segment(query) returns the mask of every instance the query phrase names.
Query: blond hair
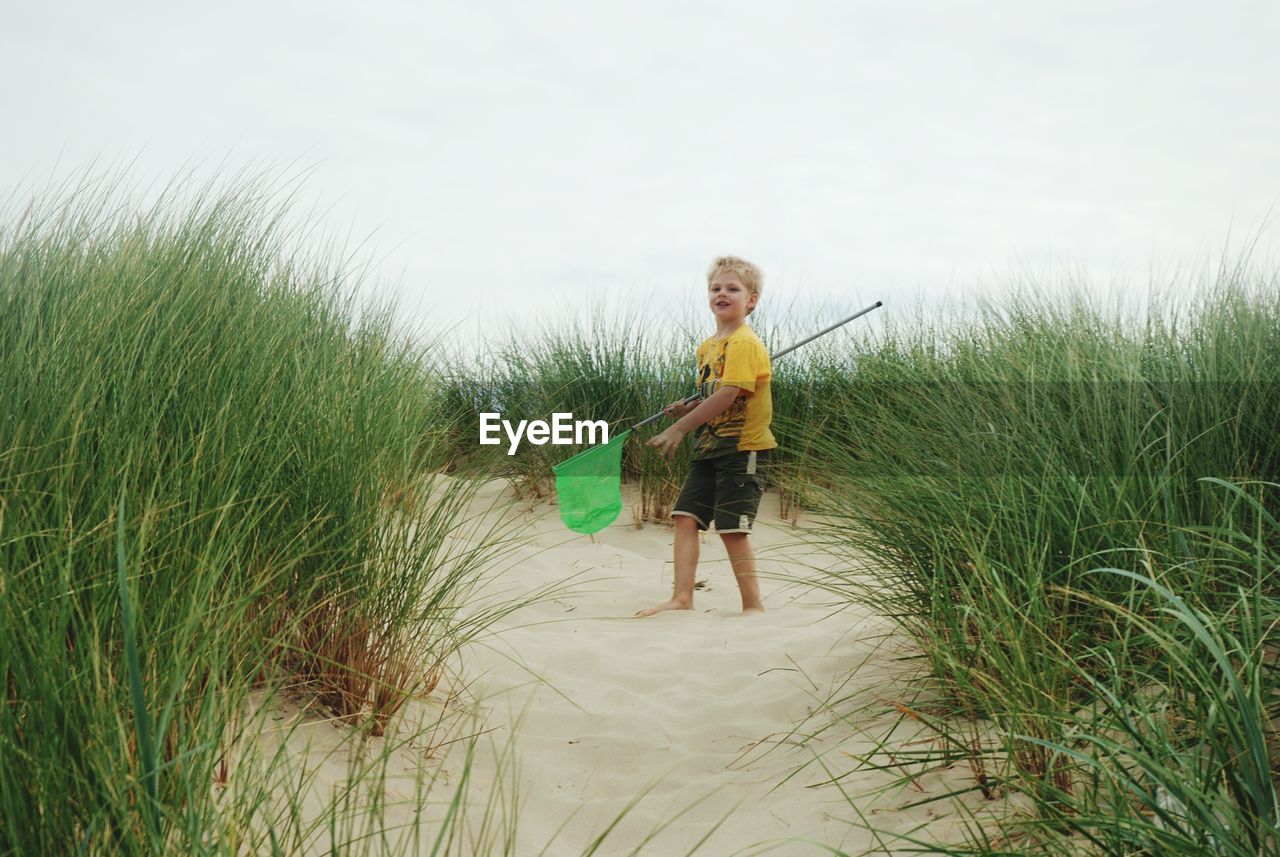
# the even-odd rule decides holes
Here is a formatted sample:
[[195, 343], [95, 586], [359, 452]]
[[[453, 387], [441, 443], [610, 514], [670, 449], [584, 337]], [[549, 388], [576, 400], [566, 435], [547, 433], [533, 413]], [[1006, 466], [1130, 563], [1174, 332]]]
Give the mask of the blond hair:
[[[757, 303], [762, 292], [763, 282], [763, 275], [759, 268], [744, 259], [734, 256], [720, 256], [713, 261], [707, 272], [708, 285], [717, 274], [724, 273], [730, 273], [736, 275], [749, 292], [757, 297]], [[748, 315], [753, 312], [754, 308], [748, 311]]]

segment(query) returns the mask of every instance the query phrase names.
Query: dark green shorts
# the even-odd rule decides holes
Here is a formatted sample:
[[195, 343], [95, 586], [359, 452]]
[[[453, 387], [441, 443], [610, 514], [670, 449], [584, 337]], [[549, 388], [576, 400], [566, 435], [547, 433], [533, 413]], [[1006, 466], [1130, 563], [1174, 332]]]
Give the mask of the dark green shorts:
[[699, 530], [707, 530], [713, 522], [718, 533], [751, 532], [764, 487], [763, 472], [770, 450], [734, 452], [712, 458], [692, 461], [679, 496], [673, 507], [673, 515], [687, 515], [696, 519]]

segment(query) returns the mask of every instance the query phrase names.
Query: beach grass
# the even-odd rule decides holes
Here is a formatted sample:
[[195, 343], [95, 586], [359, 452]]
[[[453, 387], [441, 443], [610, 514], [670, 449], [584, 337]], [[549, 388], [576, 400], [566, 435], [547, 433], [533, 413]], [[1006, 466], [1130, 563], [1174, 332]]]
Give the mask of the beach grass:
[[990, 725], [986, 730], [939, 730], [939, 759], [969, 759], [977, 789], [1025, 797], [1032, 817], [1010, 822], [1003, 845], [984, 831], [964, 853], [1000, 853], [1001, 848], [1067, 853], [1089, 842], [1103, 853], [1257, 853], [1273, 846], [1276, 826], [1272, 716], [1277, 710], [1275, 674], [1264, 662], [1274, 642], [1277, 532], [1268, 522], [1276, 510], [1279, 327], [1270, 285], [1223, 278], [1193, 304], [1153, 306], [1144, 317], [1103, 310], [1085, 299], [1027, 296], [989, 305], [963, 325], [890, 331], [875, 351], [862, 354], [840, 400], [856, 432], [844, 439], [814, 437], [828, 468], [809, 488], [830, 526], [825, 537], [875, 568], [874, 575], [832, 575], [824, 582], [834, 592], [892, 616], [917, 639], [926, 660], [931, 714]]
[[[408, 700], [429, 692], [455, 651], [495, 614], [463, 609], [481, 568], [511, 539], [464, 515], [477, 482], [430, 475], [443, 466], [448, 428], [439, 418], [430, 356], [394, 332], [390, 307], [356, 306], [350, 275], [290, 250], [294, 238], [262, 185], [174, 187], [153, 204], [138, 207], [117, 184], [87, 179], [26, 205], [0, 228], [0, 493], [0, 672], [5, 682], [5, 716], [0, 719], [0, 853], [238, 853], [250, 841], [258, 854], [275, 849], [245, 831], [285, 830], [292, 792], [271, 790], [272, 769], [227, 770], [252, 693], [285, 694], [377, 740]], [[338, 817], [336, 803], [318, 817]]]
[[[595, 312], [534, 328], [492, 333], [467, 355], [454, 355], [454, 365], [464, 367], [448, 374], [444, 387], [448, 425], [479, 426], [481, 412], [495, 413], [513, 421], [521, 419], [550, 421], [555, 413], [571, 414], [578, 419], [602, 420], [608, 424], [611, 437], [694, 390], [692, 355], [696, 343], [678, 328], [653, 331], [640, 307], [613, 313]], [[455, 436], [453, 448], [459, 460], [480, 455], [499, 471], [513, 478], [518, 493], [533, 498], [549, 498], [552, 492], [551, 467], [583, 448], [522, 443], [511, 455], [505, 435], [500, 446], [479, 447], [475, 433]], [[640, 485], [641, 504], [630, 512], [638, 522], [666, 520], [688, 460], [686, 450], [671, 462], [657, 455], [638, 441], [627, 444], [623, 452], [623, 477]]]

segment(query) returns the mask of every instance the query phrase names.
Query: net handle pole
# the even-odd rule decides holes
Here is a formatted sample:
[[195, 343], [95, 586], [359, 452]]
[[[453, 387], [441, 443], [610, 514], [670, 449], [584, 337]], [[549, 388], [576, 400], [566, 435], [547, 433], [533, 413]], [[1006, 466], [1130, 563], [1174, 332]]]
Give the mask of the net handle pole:
[[[634, 430], [639, 428], [658, 419], [663, 416], [665, 412], [665, 408], [633, 425], [630, 430]], [[683, 405], [698, 401], [700, 397], [697, 393], [684, 399], [679, 403]]]
[[[876, 301], [875, 303], [845, 318], [770, 356], [771, 362], [831, 332], [856, 319], [882, 306], [882, 301]], [[665, 408], [631, 426], [631, 430], [637, 429], [662, 417], [665, 412]], [[696, 393], [679, 402], [683, 405], [698, 401], [701, 397]]]

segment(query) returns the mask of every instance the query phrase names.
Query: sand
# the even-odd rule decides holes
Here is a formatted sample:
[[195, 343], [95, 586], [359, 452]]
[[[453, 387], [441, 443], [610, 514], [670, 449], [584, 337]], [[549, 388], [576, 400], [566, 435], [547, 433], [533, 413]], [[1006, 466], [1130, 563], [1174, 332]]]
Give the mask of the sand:
[[[395, 751], [401, 785], [389, 778], [389, 813], [410, 811], [413, 773], [431, 766], [443, 801], [468, 770], [468, 826], [479, 830], [486, 815], [493, 829], [472, 833], [454, 853], [498, 853], [558, 855], [627, 854], [698, 854], [858, 854], [916, 850], [893, 833], [956, 841], [961, 832], [946, 803], [920, 802], [973, 785], [973, 773], [964, 765], [923, 773], [886, 791], [906, 768], [860, 769], [856, 757], [868, 755], [879, 766], [931, 749], [935, 744], [894, 706], [911, 700], [910, 680], [920, 668], [912, 645], [885, 620], [862, 608], [830, 604], [831, 597], [802, 583], [820, 576], [813, 569], [848, 569], [850, 561], [805, 544], [803, 519], [798, 529], [778, 517], [777, 497], [766, 496], [754, 537], [767, 613], [744, 618], [722, 545], [713, 533], [704, 540], [694, 610], [633, 619], [633, 613], [670, 595], [673, 530], [658, 523], [636, 529], [629, 511], [593, 539], [566, 531], [552, 505], [512, 501], [505, 482], [486, 483], [476, 504], [494, 504], [506, 528], [525, 533], [522, 548], [495, 564], [477, 599], [502, 600], [560, 585], [562, 591], [514, 611], [462, 651], [457, 667], [430, 697], [407, 707], [404, 724], [441, 722], [440, 736], [481, 733], [468, 764], [465, 740], [439, 747], [421, 739]], [[321, 794], [347, 771], [333, 726], [294, 728], [288, 739], [298, 753], [311, 754]], [[430, 831], [425, 828], [401, 846], [408, 853], [430, 853]], [[994, 810], [973, 793], [963, 799], [978, 814]]]

